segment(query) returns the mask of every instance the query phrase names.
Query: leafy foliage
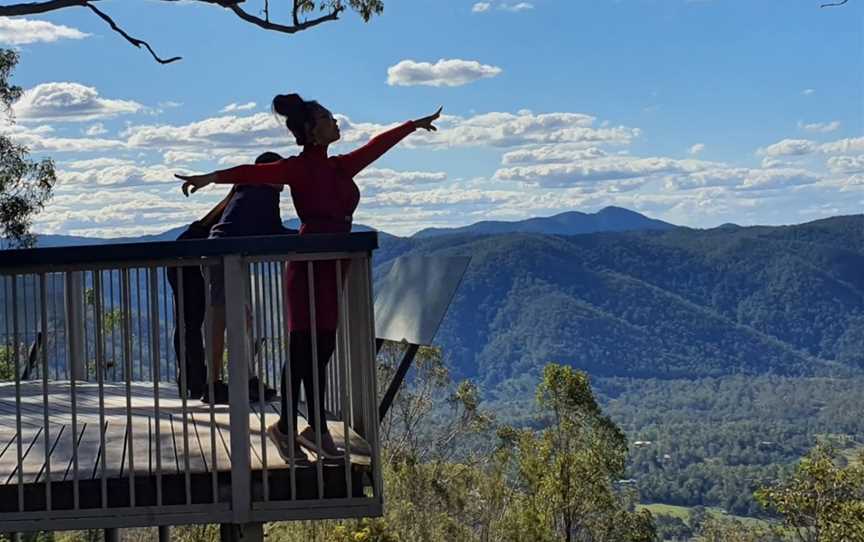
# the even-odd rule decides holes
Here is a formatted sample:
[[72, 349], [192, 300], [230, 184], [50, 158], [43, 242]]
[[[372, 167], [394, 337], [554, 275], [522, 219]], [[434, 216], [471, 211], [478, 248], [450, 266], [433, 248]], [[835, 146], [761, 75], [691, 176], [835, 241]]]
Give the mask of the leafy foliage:
[[821, 445], [814, 448], [798, 465], [792, 477], [776, 485], [757, 490], [756, 497], [760, 504], [779, 513], [783, 518], [784, 524], [794, 532], [794, 540], [802, 542], [821, 542], [838, 541], [859, 542], [864, 541], [864, 450], [860, 455], [860, 463], [847, 465], [844, 469], [835, 465], [836, 453], [829, 448]]
[[[51, 196], [56, 180], [54, 164], [49, 158], [38, 162], [30, 160], [27, 148], [14, 143], [11, 138], [5, 135], [0, 135], [0, 237], [8, 239], [12, 246], [32, 246], [35, 242], [35, 237], [29, 232], [33, 216], [42, 210]], [[8, 122], [12, 122], [11, 105], [21, 96], [22, 88], [9, 84], [9, 78], [18, 61], [18, 54], [11, 50], [0, 49], [0, 105], [4, 110]]]

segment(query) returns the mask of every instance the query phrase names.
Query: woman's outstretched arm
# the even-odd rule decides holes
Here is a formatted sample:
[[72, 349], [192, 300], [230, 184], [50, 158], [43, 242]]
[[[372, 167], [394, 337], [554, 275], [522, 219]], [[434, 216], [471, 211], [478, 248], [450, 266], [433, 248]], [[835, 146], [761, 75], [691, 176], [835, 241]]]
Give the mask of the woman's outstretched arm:
[[340, 164], [345, 172], [352, 177], [367, 167], [412, 132], [419, 128], [433, 131], [438, 130], [432, 123], [440, 117], [441, 107], [437, 112], [432, 115], [416, 120], [406, 122], [397, 127], [377, 135], [370, 140], [367, 144], [349, 153], [338, 157]]
[[213, 183], [238, 184], [285, 184], [290, 185], [292, 179], [299, 177], [301, 164], [296, 157], [291, 157], [274, 162], [251, 165], [242, 165], [201, 175], [184, 175], [174, 174], [177, 178], [184, 181], [182, 188], [184, 195], [188, 196], [190, 187], [192, 193], [203, 187]]

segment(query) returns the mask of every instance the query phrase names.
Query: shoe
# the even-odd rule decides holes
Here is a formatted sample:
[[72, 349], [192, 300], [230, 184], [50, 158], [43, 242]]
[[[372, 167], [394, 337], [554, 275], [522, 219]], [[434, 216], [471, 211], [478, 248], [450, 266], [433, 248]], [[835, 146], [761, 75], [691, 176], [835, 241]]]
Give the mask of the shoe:
[[[259, 394], [259, 378], [256, 376], [252, 376], [249, 381], [249, 395], [250, 403], [257, 403], [260, 401]], [[272, 402], [277, 396], [278, 394], [275, 389], [268, 387], [265, 383], [264, 388], [264, 402]]]
[[321, 449], [317, 447], [315, 432], [312, 427], [307, 427], [297, 436], [297, 440], [301, 445], [319, 456], [329, 459], [339, 459], [343, 457], [343, 452], [338, 449], [329, 431], [325, 430], [321, 432]]
[[210, 385], [205, 386], [204, 391], [201, 397], [202, 402], [210, 404], [229, 404], [229, 389], [227, 384], [221, 381], [217, 381], [213, 383], [213, 394], [214, 396], [211, 401], [210, 392]]
[[[280, 430], [277, 423], [270, 425], [267, 429], [268, 436], [275, 445], [282, 459], [287, 463], [291, 463], [291, 456], [289, 452], [291, 448], [290, 440], [287, 435]], [[293, 457], [295, 463], [304, 462], [308, 462], [308, 457], [296, 438], [295, 437]]]

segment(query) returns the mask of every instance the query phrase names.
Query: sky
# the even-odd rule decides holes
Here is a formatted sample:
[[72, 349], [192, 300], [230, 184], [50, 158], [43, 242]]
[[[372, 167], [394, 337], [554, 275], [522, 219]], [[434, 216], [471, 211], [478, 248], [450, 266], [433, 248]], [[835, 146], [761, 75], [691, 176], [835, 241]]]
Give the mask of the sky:
[[[686, 227], [709, 228], [730, 222], [742, 225], [792, 225], [837, 215], [861, 214], [864, 190], [864, 0], [851, 0], [844, 6], [820, 9], [820, 0], [492, 0], [384, 0], [384, 12], [366, 23], [350, 9], [336, 20], [290, 35], [253, 27], [222, 7], [192, 1], [106, 0], [98, 5], [132, 36], [148, 41], [160, 56], [182, 56], [183, 60], [163, 66], [130, 44], [86, 8], [71, 8], [36, 16], [0, 19], [0, 46], [19, 50], [21, 60], [11, 79], [26, 90], [2, 131], [30, 148], [33, 158], [51, 157], [57, 164], [58, 181], [52, 201], [34, 220], [35, 232], [107, 237], [158, 233], [199, 218], [228, 191], [227, 185], [211, 186], [185, 199], [173, 173], [201, 173], [248, 162], [269, 149], [287, 157], [300, 151], [269, 107], [275, 94], [296, 92], [333, 110], [343, 132], [330, 154], [345, 153], [385, 129], [445, 107], [436, 133], [416, 132], [355, 178], [362, 196], [354, 221], [403, 236], [427, 227], [461, 226], [483, 220], [515, 220], [570, 211], [593, 213], [611, 204]], [[270, 0], [271, 19], [288, 23], [287, 0]], [[287, 190], [281, 200], [283, 220], [296, 216]], [[246, 0], [245, 10], [260, 13], [264, 0]]]

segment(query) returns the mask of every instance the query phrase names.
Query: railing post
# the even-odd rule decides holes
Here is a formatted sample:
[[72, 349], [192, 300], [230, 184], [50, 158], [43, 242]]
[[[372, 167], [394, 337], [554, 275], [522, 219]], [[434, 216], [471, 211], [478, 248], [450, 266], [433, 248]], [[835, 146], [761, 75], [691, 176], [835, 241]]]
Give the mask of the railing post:
[[70, 367], [70, 378], [74, 380], [86, 380], [85, 346], [84, 340], [85, 326], [83, 279], [82, 272], [78, 271], [65, 272], [65, 312], [67, 329], [68, 355]]
[[228, 524], [220, 524], [220, 542], [262, 542], [264, 538], [263, 533], [263, 524], [259, 523], [251, 523], [242, 525]]
[[245, 312], [248, 274], [248, 267], [239, 255], [229, 255], [224, 257], [224, 266], [228, 360], [231, 461], [231, 479], [233, 523], [239, 525], [248, 523], [251, 515], [251, 473], [248, 381], [248, 363], [251, 358], [248, 346]]
[[363, 297], [366, 291], [364, 270], [366, 264], [365, 260], [354, 258], [350, 265], [347, 280], [347, 289], [346, 293], [348, 320], [351, 332], [348, 338], [348, 348], [352, 365], [350, 372], [352, 426], [357, 433], [364, 438], [368, 437], [364, 414], [364, 401], [366, 401], [364, 385], [363, 371], [366, 365], [365, 359], [369, 354], [367, 350], [368, 337], [365, 336], [370, 326], [368, 308]]

